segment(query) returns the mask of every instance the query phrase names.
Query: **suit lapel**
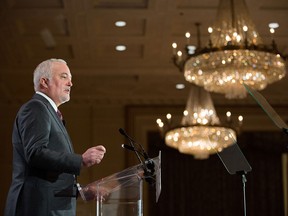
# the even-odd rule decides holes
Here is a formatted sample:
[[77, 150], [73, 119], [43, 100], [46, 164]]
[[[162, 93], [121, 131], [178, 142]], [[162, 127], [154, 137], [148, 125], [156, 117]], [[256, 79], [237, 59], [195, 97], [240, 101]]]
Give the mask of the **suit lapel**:
[[52, 117], [57, 123], [57, 124], [60, 128], [67, 141], [68, 147], [70, 151], [71, 152], [73, 153], [74, 152], [71, 140], [67, 131], [63, 123], [59, 117], [58, 116], [56, 112], [53, 108], [51, 104], [50, 104], [48, 100], [47, 100], [42, 96], [38, 94], [35, 94], [33, 97], [33, 99], [35, 99], [39, 100], [45, 104], [47, 108], [47, 109]]

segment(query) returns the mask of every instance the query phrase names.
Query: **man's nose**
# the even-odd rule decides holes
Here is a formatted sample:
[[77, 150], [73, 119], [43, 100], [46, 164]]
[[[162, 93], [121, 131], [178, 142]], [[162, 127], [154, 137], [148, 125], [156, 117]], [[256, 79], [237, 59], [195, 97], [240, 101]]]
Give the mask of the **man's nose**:
[[68, 86], [73, 86], [72, 80], [71, 79], [68, 83]]

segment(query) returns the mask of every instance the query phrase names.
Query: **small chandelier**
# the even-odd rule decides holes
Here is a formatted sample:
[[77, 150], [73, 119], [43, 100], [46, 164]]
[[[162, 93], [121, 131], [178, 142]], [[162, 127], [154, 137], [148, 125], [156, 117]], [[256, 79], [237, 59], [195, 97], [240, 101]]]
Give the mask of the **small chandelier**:
[[196, 22], [198, 39], [198, 44], [196, 50], [190, 43], [190, 32], [186, 33], [187, 42], [186, 49], [186, 57], [182, 56], [182, 52], [177, 50], [177, 43], [172, 44], [174, 56], [173, 61], [180, 71], [184, 71], [184, 76], [187, 81], [203, 87], [210, 92], [225, 94], [226, 98], [230, 99], [246, 97], [246, 91], [242, 84], [244, 82], [248, 85], [257, 90], [263, 90], [267, 85], [282, 79], [285, 75], [285, 58], [278, 50], [275, 42], [273, 36], [275, 32], [275, 28], [270, 28], [272, 41], [270, 45], [264, 45], [252, 21], [249, 16], [247, 7], [244, 0], [220, 0], [217, 17], [213, 27], [208, 27], [209, 39], [209, 43], [205, 48], [201, 47], [200, 36], [199, 23]]
[[236, 131], [239, 132], [242, 125], [243, 119], [242, 115], [238, 117], [238, 125], [232, 128], [233, 123], [231, 117], [231, 112], [227, 111], [227, 126], [221, 125], [213, 104], [210, 94], [201, 87], [191, 86], [191, 88], [187, 103], [180, 126], [173, 126], [171, 122], [172, 118], [172, 114], [167, 114], [166, 117], [165, 124], [160, 118], [156, 121], [160, 130], [165, 136], [165, 142], [167, 146], [178, 149], [182, 153], [193, 155], [195, 159], [207, 159], [209, 155], [218, 152], [234, 143], [236, 139]]

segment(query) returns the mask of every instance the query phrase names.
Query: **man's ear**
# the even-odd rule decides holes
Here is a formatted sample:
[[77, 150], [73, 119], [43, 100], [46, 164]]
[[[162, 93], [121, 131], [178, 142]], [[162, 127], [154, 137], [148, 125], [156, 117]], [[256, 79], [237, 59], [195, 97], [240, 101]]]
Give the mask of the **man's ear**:
[[40, 85], [44, 88], [48, 88], [48, 79], [46, 78], [41, 78], [40, 81]]

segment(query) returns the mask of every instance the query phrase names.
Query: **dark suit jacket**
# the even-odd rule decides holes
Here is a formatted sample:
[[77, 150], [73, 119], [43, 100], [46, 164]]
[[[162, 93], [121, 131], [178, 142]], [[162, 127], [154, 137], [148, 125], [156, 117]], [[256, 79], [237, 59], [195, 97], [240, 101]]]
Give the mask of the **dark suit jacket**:
[[14, 125], [12, 137], [13, 149], [13, 170], [12, 181], [6, 203], [5, 216], [14, 216], [19, 215], [23, 216], [74, 215], [76, 214], [75, 181], [76, 175], [79, 175], [82, 161], [81, 155], [74, 154], [70, 138], [64, 126], [51, 105], [42, 95], [35, 94], [32, 99], [21, 107], [16, 117]]

